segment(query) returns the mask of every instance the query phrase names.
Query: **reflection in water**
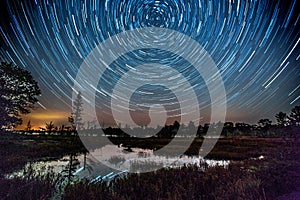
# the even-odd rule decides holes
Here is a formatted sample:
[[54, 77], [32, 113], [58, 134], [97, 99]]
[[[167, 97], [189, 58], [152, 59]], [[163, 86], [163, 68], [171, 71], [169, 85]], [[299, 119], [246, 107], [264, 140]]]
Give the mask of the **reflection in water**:
[[[177, 168], [186, 165], [196, 165], [203, 168], [217, 165], [226, 167], [229, 163], [229, 161], [224, 161], [209, 160], [193, 156], [170, 157], [166, 156], [158, 156], [151, 150], [137, 148], [133, 148], [129, 151], [122, 147], [117, 147], [113, 145], [106, 145], [105, 147], [95, 150], [92, 154], [97, 156], [97, 159], [90, 154], [73, 155], [66, 156], [58, 160], [33, 162], [27, 163], [25, 167], [21, 170], [8, 175], [7, 177], [22, 177], [28, 173], [28, 170], [33, 170], [40, 174], [50, 172], [46, 169], [49, 169], [55, 173], [60, 173], [65, 176], [69, 180], [79, 180], [85, 178], [89, 179], [92, 182], [96, 182], [102, 180], [109, 180], [117, 176], [120, 176], [129, 172], [138, 169], [142, 172], [151, 169], [157, 169], [163, 167]], [[106, 152], [105, 156], [102, 152]], [[102, 162], [99, 162], [100, 158]]]
[[132, 148], [128, 149], [121, 146], [118, 147], [114, 145], [107, 145], [103, 147], [98, 149], [97, 149], [92, 152], [93, 157], [108, 167], [118, 171], [135, 172], [145, 172], [152, 171], [164, 167], [168, 167], [172, 168], [181, 167], [185, 165], [196, 165], [200, 167], [206, 166], [215, 166], [213, 165], [227, 166], [229, 163], [229, 161], [225, 161], [207, 160], [200, 157], [194, 156], [187, 156], [183, 155], [180, 157], [176, 157], [168, 155], [156, 155], [155, 151], [147, 149], [136, 148]]

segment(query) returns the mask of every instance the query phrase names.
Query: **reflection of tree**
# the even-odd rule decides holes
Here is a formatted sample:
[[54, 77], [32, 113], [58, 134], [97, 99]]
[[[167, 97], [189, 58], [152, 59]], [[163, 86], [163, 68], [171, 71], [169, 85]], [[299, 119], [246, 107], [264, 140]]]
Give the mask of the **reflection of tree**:
[[77, 160], [77, 155], [75, 153], [71, 153], [69, 156], [69, 162], [65, 169], [62, 172], [63, 176], [66, 178], [67, 178], [69, 184], [71, 182], [74, 176], [74, 172], [76, 172], [77, 168], [80, 163], [78, 159]]

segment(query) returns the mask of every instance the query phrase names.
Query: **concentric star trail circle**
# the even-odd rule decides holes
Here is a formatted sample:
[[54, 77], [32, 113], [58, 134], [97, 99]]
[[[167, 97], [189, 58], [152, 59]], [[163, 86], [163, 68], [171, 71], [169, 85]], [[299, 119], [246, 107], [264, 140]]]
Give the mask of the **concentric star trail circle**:
[[[300, 89], [299, 66], [300, 51], [299, 44], [300, 32], [299, 25], [300, 13], [296, 8], [300, 7], [298, 0], [282, 1], [267, 0], [255, 1], [248, 1], [194, 0], [190, 1], [172, 0], [158, 1], [146, 0], [115, 0], [111, 1], [97, 0], [51, 0], [45, 1], [8, 0], [1, 1], [0, 38], [0, 60], [12, 62], [21, 67], [28, 69], [37, 80], [42, 90], [39, 104], [41, 108], [48, 111], [55, 110], [70, 112], [72, 89], [77, 72], [81, 64], [88, 54], [100, 43], [112, 36], [124, 31], [133, 29], [153, 26], [175, 30], [191, 37], [207, 50], [215, 62], [221, 73], [227, 93], [228, 101], [228, 120], [256, 123], [259, 118], [264, 117], [272, 119], [278, 111], [289, 112], [294, 106], [299, 104]], [[200, 85], [205, 83], [194, 73], [190, 78]], [[200, 106], [205, 114], [210, 101]], [[143, 52], [135, 52], [135, 57], [143, 57]], [[209, 121], [209, 116], [203, 115], [203, 122]], [[131, 65], [135, 65], [136, 59], [132, 59]]]
[[[224, 85], [218, 69], [211, 57], [198, 43], [189, 37], [183, 34], [173, 30], [163, 28], [149, 27], [122, 32], [109, 38], [100, 44], [88, 55], [79, 69], [75, 81], [73, 97], [73, 101], [75, 101], [78, 93], [80, 91], [84, 100], [83, 107], [83, 121], [89, 121], [96, 118], [96, 106], [95, 99], [98, 82], [105, 72], [116, 59], [129, 52], [139, 49], [157, 49], [171, 52], [186, 59], [199, 73], [203, 78], [208, 89], [211, 100], [211, 123], [224, 122], [226, 114], [226, 93]], [[122, 87], [117, 83], [111, 95], [102, 93], [105, 96], [109, 95], [112, 97], [111, 106], [113, 116], [117, 119], [123, 119], [123, 121], [130, 123], [129, 104], [130, 96], [141, 86], [148, 84], [158, 84], [164, 86], [173, 90], [180, 104], [181, 112], [181, 119], [184, 124], [194, 121], [198, 127], [200, 116], [199, 103], [192, 84], [185, 85], [187, 81], [180, 83], [172, 78], [179, 74], [180, 80], [184, 79], [179, 72], [174, 69], [167, 70], [161, 65], [150, 63], [150, 64], [139, 66], [130, 70], [118, 82], [126, 84]], [[155, 152], [165, 155], [172, 149], [172, 156], [176, 155], [180, 156], [186, 151], [193, 141], [196, 136], [196, 131], [193, 137], [189, 137], [184, 140], [176, 137], [167, 145]], [[209, 127], [207, 136], [214, 136], [208, 140], [204, 139], [203, 144], [199, 153], [203, 157], [208, 154], [213, 147], [222, 131], [222, 125], [216, 128]], [[95, 143], [88, 138], [83, 136], [85, 131], [78, 130], [79, 135], [84, 145], [90, 150], [94, 149]], [[150, 170], [154, 170], [152, 165], [150, 168], [144, 167], [138, 168], [130, 172], [145, 172]], [[102, 163], [101, 154], [93, 155], [93, 151], [89, 152]], [[140, 74], [136, 80], [134, 76], [141, 67]], [[163, 77], [165, 71], [170, 71], [169, 77]], [[108, 144], [112, 143], [107, 139], [103, 139]], [[102, 151], [102, 156], [110, 153]], [[181, 127], [177, 132], [181, 135]], [[159, 98], [157, 104], [161, 104]], [[131, 170], [130, 168], [120, 170]], [[100, 127], [102, 128], [100, 122], [98, 121]], [[114, 167], [114, 164], [108, 167]]]

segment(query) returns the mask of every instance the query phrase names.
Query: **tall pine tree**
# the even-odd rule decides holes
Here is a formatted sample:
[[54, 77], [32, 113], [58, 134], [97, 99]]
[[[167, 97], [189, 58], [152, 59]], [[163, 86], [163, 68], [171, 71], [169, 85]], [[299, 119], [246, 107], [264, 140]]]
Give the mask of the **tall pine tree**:
[[82, 120], [82, 114], [83, 108], [82, 110], [83, 100], [81, 94], [81, 92], [79, 91], [75, 100], [73, 104], [73, 116], [76, 129], [76, 130], [80, 130], [83, 129], [84, 122], [83, 124]]

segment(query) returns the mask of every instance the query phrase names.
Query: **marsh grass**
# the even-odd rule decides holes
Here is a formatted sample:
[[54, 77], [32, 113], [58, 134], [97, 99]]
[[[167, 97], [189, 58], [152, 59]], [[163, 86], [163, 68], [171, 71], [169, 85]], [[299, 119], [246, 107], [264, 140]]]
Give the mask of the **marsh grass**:
[[117, 164], [125, 162], [126, 160], [124, 157], [120, 156], [113, 156], [109, 158], [108, 162], [112, 164], [117, 165]]
[[36, 171], [32, 168], [28, 167], [25, 174], [21, 177], [16, 176], [10, 177], [0, 177], [0, 196], [2, 200], [6, 199], [10, 200], [13, 199], [17, 200], [26, 199], [48, 199], [52, 197], [57, 192], [57, 186], [61, 181], [61, 177], [53, 172], [51, 168], [46, 169], [46, 168]]
[[[130, 174], [111, 180], [108, 184], [104, 182], [94, 183], [87, 182], [74, 184], [67, 187], [63, 195], [63, 199], [135, 199], [206, 199], [254, 200], [262, 200], [273, 199], [297, 189], [296, 181], [299, 177], [299, 167], [300, 165], [298, 156], [299, 148], [299, 143], [282, 143], [282, 141], [275, 140], [270, 144], [266, 144], [273, 148], [265, 149], [260, 152], [265, 156], [261, 159], [248, 159], [233, 161], [225, 168], [221, 166], [206, 167], [204, 171], [202, 166], [191, 165], [187, 165], [180, 168], [165, 168], [152, 172], [136, 174]], [[268, 142], [263, 140], [257, 141], [252, 140], [253, 144], [255, 146]], [[274, 149], [274, 143], [279, 145]]]
[[[62, 194], [62, 199], [161, 199], [230, 199], [234, 200], [243, 199], [272, 199], [295, 190], [300, 168], [299, 159], [299, 141], [292, 139], [270, 138], [241, 138], [230, 138], [220, 139], [214, 149], [207, 157], [214, 159], [229, 159], [233, 160], [226, 168], [219, 166], [210, 167], [206, 166], [204, 172], [202, 167], [190, 165], [179, 168], [165, 168], [153, 172], [136, 174], [130, 174], [116, 178], [108, 182], [103, 181], [92, 183], [87, 180], [83, 180], [66, 185]], [[61, 156], [71, 152], [78, 151], [79, 144], [65, 142], [71, 137], [64, 137], [60, 138], [53, 136], [50, 137], [46, 136], [32, 137], [22, 136], [22, 138], [13, 137], [8, 140], [1, 140], [0, 151], [1, 149], [0, 174], [0, 195], [1, 199], [44, 199], [55, 198], [55, 194], [60, 193], [60, 188], [56, 186], [61, 183], [62, 179], [61, 175], [52, 173], [51, 170], [46, 173], [39, 172], [28, 169], [25, 176], [8, 178], [4, 175], [25, 165], [29, 160], [43, 158], [55, 157], [55, 155]], [[249, 159], [258, 157], [264, 155], [264, 159]], [[120, 157], [115, 159], [119, 161]]]

